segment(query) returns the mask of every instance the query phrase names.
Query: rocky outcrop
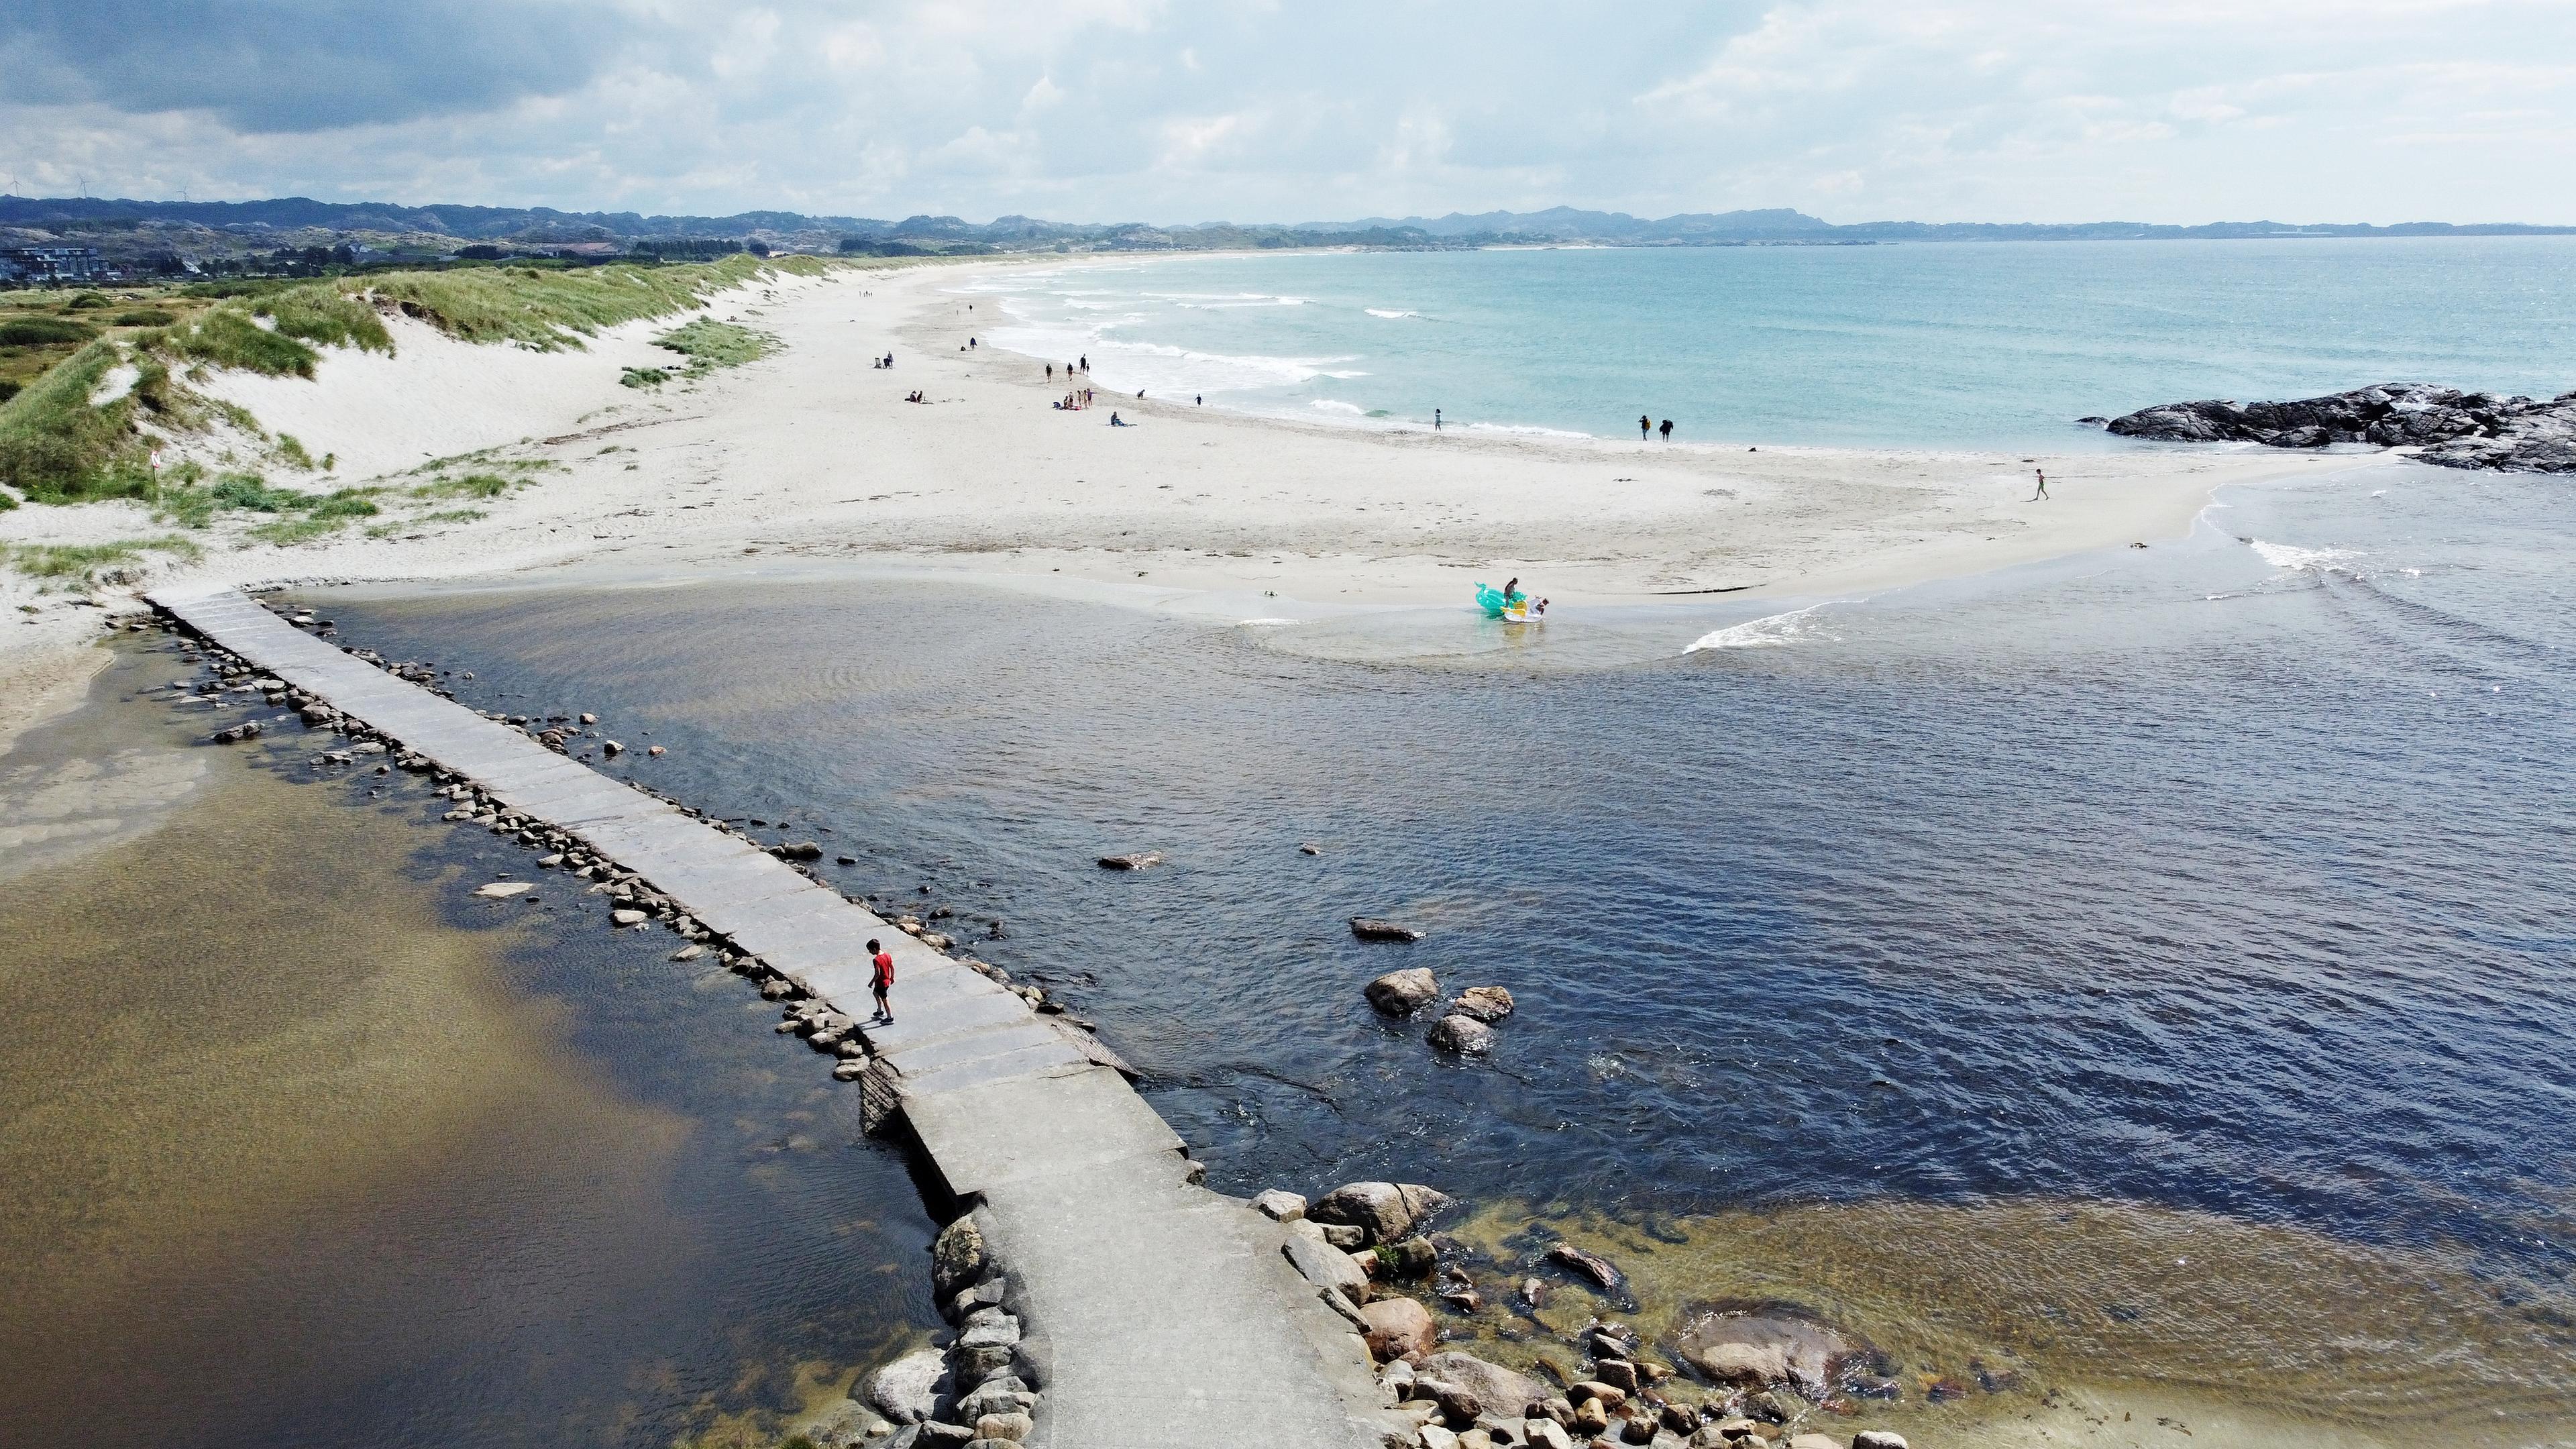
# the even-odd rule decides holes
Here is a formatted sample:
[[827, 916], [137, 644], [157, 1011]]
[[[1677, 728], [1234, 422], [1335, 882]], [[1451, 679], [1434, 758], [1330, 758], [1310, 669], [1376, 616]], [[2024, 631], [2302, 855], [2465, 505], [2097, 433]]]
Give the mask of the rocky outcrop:
[[2540, 472], [2576, 472], [2576, 391], [2546, 400], [2472, 392], [2427, 384], [2391, 383], [2315, 398], [2276, 402], [2190, 401], [2150, 407], [2108, 421], [2106, 430], [2119, 436], [2178, 441], [2247, 441], [2274, 447], [2310, 449], [2345, 443], [2420, 448], [2418, 460], [2447, 467]]
[[1495, 1040], [1493, 1028], [1468, 1015], [1452, 1014], [1437, 1021], [1426, 1037], [1427, 1044], [1438, 1050], [1459, 1055], [1484, 1055], [1491, 1051]]

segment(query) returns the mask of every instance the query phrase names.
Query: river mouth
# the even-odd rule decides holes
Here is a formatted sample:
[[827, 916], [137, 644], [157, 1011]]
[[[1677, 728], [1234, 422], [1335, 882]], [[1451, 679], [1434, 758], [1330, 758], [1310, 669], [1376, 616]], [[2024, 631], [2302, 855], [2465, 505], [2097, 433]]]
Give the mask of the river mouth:
[[[1634, 1254], [1682, 1223], [1648, 1314], [1715, 1299], [1775, 1299], [1827, 1308], [1914, 1373], [1979, 1387], [1878, 1409], [1943, 1441], [2175, 1420], [2230, 1442], [2393, 1443], [2428, 1433], [2515, 1444], [2566, 1433], [2576, 1125], [2549, 1073], [2576, 1012], [2564, 968], [2576, 926], [2556, 882], [2575, 869], [2546, 765], [2576, 748], [2551, 530], [2576, 525], [2561, 492], [2417, 470], [2231, 496], [2190, 548], [2129, 551], [1766, 625], [1699, 651], [1577, 669], [1424, 668], [1280, 647], [1251, 629], [919, 578], [703, 579], [688, 586], [314, 595], [353, 641], [436, 666], [468, 704], [528, 716], [595, 710], [630, 748], [598, 763], [772, 839], [818, 840], [832, 884], [936, 927], [1095, 1022], [1225, 1192], [1410, 1180]], [[1426, 1025], [1371, 1014], [1359, 987], [1398, 965], [1516, 996], [1492, 1057], [1466, 1064], [1425, 1049]], [[1353, 940], [1349, 917], [1389, 916], [1428, 932], [1410, 946]], [[1515, 1233], [1474, 1216], [1456, 1235], [1503, 1261]], [[1099, 856], [1151, 850], [1163, 866], [1107, 873]]]
[[781, 1425], [937, 1323], [920, 1265], [931, 1228], [901, 1156], [861, 1137], [854, 1106], [815, 1058], [772, 1034], [774, 1015], [731, 975], [671, 961], [667, 936], [608, 932], [551, 880], [519, 901], [475, 899], [479, 881], [539, 876], [525, 851], [436, 821], [444, 806], [416, 776], [310, 767], [320, 744], [286, 722], [249, 746], [201, 746], [213, 727], [272, 709], [182, 710], [154, 697], [187, 663], [167, 646], [126, 645], [79, 712], [31, 732], [0, 772], [76, 758], [102, 740], [134, 790], [92, 792], [86, 814], [22, 778], [11, 823], [46, 827], [43, 856], [0, 891], [0, 1162], [0, 1414], [12, 1443], [511, 1445], [775, 1442]]

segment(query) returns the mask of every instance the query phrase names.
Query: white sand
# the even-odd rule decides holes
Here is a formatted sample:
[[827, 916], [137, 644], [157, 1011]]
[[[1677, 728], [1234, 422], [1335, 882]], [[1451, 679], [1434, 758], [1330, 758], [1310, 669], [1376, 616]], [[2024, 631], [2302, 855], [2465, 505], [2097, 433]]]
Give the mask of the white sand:
[[[461, 344], [413, 323], [397, 323], [395, 357], [335, 351], [314, 381], [233, 376], [210, 385], [319, 455], [338, 454], [334, 484], [356, 483], [478, 448], [562, 464], [536, 485], [483, 504], [479, 522], [409, 523], [456, 500], [388, 509], [382, 540], [354, 526], [330, 541], [285, 548], [227, 542], [247, 521], [227, 514], [200, 564], [140, 564], [116, 593], [173, 575], [231, 582], [461, 578], [595, 562], [652, 569], [717, 569], [746, 555], [867, 558], [1025, 579], [1050, 588], [1278, 596], [1279, 613], [1307, 604], [1465, 604], [1469, 582], [1516, 576], [1564, 609], [1745, 585], [1755, 598], [1865, 592], [2100, 547], [2181, 537], [2216, 486], [2356, 466], [2356, 458], [2178, 448], [2063, 455], [1762, 447], [1758, 452], [1620, 441], [1376, 431], [1118, 399], [1133, 428], [1109, 428], [1109, 408], [1057, 413], [1038, 363], [1000, 352], [956, 350], [969, 332], [1001, 321], [952, 294], [954, 267], [781, 278], [719, 298], [711, 314], [776, 333], [786, 348], [763, 361], [648, 395], [618, 385], [622, 366], [673, 361], [648, 343], [663, 324], [638, 324], [561, 354]], [[91, 505], [0, 513], [0, 541], [90, 541], [165, 533], [138, 504]], [[32, 625], [0, 622], [0, 656], [79, 638], [96, 620], [13, 575], [0, 576], [0, 605], [36, 604]], [[2047, 467], [2053, 500], [2030, 502], [2032, 467]], [[891, 348], [899, 366], [875, 371], [869, 360]]]

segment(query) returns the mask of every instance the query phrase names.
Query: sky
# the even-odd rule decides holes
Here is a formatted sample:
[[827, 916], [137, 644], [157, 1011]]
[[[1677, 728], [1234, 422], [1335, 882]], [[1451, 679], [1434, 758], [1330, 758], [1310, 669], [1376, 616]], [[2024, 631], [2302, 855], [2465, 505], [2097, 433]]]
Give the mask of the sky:
[[14, 194], [467, 203], [710, 215], [765, 208], [894, 219], [918, 213], [1096, 222], [1288, 222], [1573, 205], [1641, 214], [1790, 206], [1835, 221], [2576, 221], [2576, 0], [1787, 0], [1575, 5], [1504, 0], [1197, 0], [789, 0], [775, 4], [640, 0], [8, 0], [0, 6], [0, 181]]

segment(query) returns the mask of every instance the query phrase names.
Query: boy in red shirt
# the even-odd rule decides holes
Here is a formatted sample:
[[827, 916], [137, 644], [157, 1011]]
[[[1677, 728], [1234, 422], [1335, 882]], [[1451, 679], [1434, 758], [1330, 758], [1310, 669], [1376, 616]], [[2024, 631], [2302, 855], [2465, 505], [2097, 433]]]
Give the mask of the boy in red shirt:
[[879, 941], [872, 938], [867, 944], [873, 956], [873, 969], [872, 991], [877, 1008], [874, 1020], [890, 1025], [893, 1021], [889, 1001], [889, 993], [894, 977], [894, 962], [890, 953], [883, 949]]

